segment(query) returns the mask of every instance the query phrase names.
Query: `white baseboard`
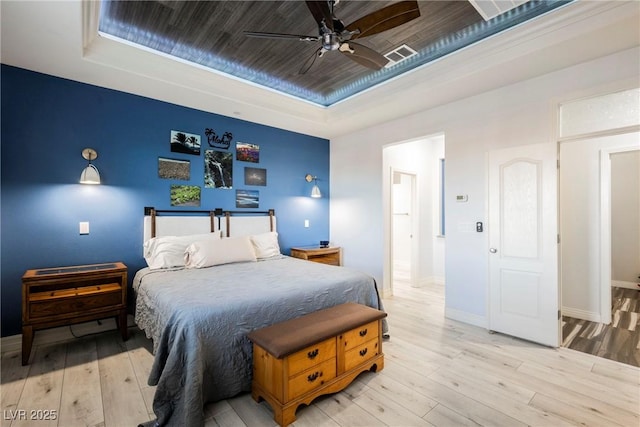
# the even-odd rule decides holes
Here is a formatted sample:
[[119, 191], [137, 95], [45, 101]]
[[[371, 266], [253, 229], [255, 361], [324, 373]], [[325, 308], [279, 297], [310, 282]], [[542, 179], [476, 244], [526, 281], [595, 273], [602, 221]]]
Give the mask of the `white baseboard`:
[[465, 312], [458, 310], [445, 307], [445, 318], [458, 321], [480, 327], [488, 330], [488, 319], [485, 317]]
[[[118, 329], [114, 318], [108, 318], [100, 321], [93, 321], [66, 326], [36, 331], [34, 334], [34, 339], [33, 346], [43, 345], [72, 340], [77, 337]], [[22, 338], [22, 334], [20, 334], [0, 338], [0, 351], [3, 353], [13, 351], [21, 351]], [[134, 326], [133, 316], [128, 315], [128, 327]]]
[[561, 311], [562, 315], [570, 317], [594, 322], [603, 323], [600, 313], [587, 311], [579, 309], [568, 307], [563, 306]]
[[640, 284], [635, 282], [631, 282], [623, 281], [612, 280], [611, 282], [611, 286], [614, 287], [618, 287], [623, 288], [640, 290]]

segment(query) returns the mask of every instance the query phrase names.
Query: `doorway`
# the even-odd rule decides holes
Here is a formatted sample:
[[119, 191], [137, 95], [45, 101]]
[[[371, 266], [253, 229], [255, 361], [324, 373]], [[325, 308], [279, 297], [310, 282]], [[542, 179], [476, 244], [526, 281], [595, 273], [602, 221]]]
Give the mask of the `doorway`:
[[584, 139], [561, 143], [560, 193], [562, 242], [561, 258], [563, 346], [576, 350], [640, 367], [640, 353], [636, 348], [640, 337], [637, 322], [640, 312], [640, 217], [640, 131], [624, 134]]
[[393, 282], [399, 280], [412, 287], [422, 287], [428, 284], [444, 285], [444, 258], [445, 240], [440, 231], [442, 222], [440, 216], [443, 211], [440, 201], [442, 180], [440, 173], [444, 155], [444, 135], [441, 134], [390, 145], [383, 148], [383, 183], [385, 254], [383, 295], [393, 295]]

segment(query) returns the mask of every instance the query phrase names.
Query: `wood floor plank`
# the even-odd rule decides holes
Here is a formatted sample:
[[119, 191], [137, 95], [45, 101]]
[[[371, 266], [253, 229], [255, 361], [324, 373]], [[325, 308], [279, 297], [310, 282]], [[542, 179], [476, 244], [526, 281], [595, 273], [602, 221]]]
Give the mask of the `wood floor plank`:
[[402, 405], [373, 389], [369, 389], [360, 396], [354, 399], [353, 402], [365, 410], [367, 413], [372, 414], [386, 425], [414, 426], [419, 427], [428, 427], [432, 425], [422, 418], [409, 411]]
[[342, 392], [327, 396], [320, 397], [314, 404], [341, 426], [365, 427], [366, 426], [384, 426], [385, 424], [373, 415], [368, 412], [360, 406], [355, 404], [345, 393]]
[[394, 363], [385, 364], [385, 372], [392, 375], [413, 389], [416, 393], [420, 393], [429, 398], [452, 409], [461, 415], [475, 422], [479, 425], [504, 426], [525, 426], [526, 424], [495, 409], [481, 403], [459, 392], [408, 369], [402, 365]]
[[97, 358], [97, 352], [95, 339], [83, 339], [70, 342], [67, 346], [67, 352], [66, 365], [64, 370], [62, 394], [59, 413], [59, 425], [67, 427], [83, 426], [96, 426], [104, 424], [104, 414], [100, 383], [100, 376]]
[[533, 391], [501, 379], [495, 379], [499, 386], [494, 386], [486, 376], [482, 378], [476, 377], [481, 373], [476, 371], [457, 374], [451, 369], [444, 369], [430, 375], [429, 378], [487, 406], [515, 419], [522, 421], [531, 426], [570, 426], [571, 424], [549, 412], [528, 405], [531, 398], [535, 395]]
[[106, 333], [97, 337], [97, 344], [103, 404], [105, 413], [105, 427], [116, 427], [134, 425], [150, 420], [146, 407], [130, 358], [122, 341], [116, 338], [114, 333]]
[[223, 400], [223, 401], [212, 403], [205, 406], [205, 427], [245, 427], [246, 425], [231, 406], [227, 400]]
[[367, 374], [365, 381], [369, 388], [388, 396], [387, 398], [403, 406], [407, 410], [419, 417], [423, 417], [428, 412], [437, 405], [436, 401], [425, 396], [414, 392], [414, 390], [398, 381], [391, 375], [387, 375], [384, 370], [379, 374]]
[[21, 361], [21, 351], [3, 352], [0, 361], [0, 376], [1, 380], [0, 395], [0, 404], [3, 416], [0, 421], [0, 425], [4, 427], [11, 424], [12, 415], [18, 413], [18, 403], [28, 375], [30, 365], [22, 366]]
[[553, 397], [548, 396], [542, 393], [538, 393], [531, 402], [532, 406], [564, 418], [569, 422], [585, 426], [602, 427], [618, 427], [623, 426], [627, 427], [635, 424], [622, 424], [616, 423], [603, 417], [595, 410], [589, 411]]
[[438, 404], [427, 413], [423, 418], [428, 422], [436, 426], [445, 426], [468, 427], [476, 427], [482, 425], [474, 421], [469, 419], [441, 404]]
[[[31, 363], [28, 375], [17, 408], [26, 412], [26, 416], [21, 419], [16, 419], [11, 423], [11, 427], [34, 426], [57, 426], [62, 392], [63, 377], [66, 354], [66, 345], [54, 344], [56, 345], [41, 346], [37, 347]], [[55, 413], [47, 419], [40, 419]]]
[[249, 426], [272, 427], [277, 425], [273, 417], [273, 413], [266, 403], [257, 404], [252, 398], [250, 394], [243, 394], [228, 400], [230, 405], [248, 427]]

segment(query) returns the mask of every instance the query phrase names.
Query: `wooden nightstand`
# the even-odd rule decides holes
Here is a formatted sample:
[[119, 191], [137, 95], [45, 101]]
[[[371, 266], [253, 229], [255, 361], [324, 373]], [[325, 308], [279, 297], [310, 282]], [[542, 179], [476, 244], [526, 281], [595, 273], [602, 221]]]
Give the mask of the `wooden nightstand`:
[[127, 322], [127, 266], [120, 262], [27, 270], [22, 278], [22, 364], [26, 365], [29, 360], [35, 330], [68, 325], [115, 316], [123, 339], [128, 339]]
[[339, 247], [329, 247], [325, 248], [317, 247], [296, 247], [291, 249], [290, 255], [293, 257], [326, 264], [340, 266], [342, 265], [342, 249]]

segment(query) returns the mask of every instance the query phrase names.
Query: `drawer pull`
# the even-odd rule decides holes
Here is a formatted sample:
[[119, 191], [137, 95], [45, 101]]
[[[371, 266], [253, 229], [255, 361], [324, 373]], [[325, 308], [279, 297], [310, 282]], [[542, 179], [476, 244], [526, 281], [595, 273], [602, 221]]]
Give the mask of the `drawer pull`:
[[309, 351], [307, 354], [307, 355], [309, 359], [313, 359], [318, 356], [319, 352], [319, 348], [318, 350], [317, 348], [312, 351]]
[[322, 372], [320, 372], [316, 371], [315, 373], [308, 375], [307, 379], [309, 383], [310, 382], [313, 382], [318, 378], [322, 376]]
[[359, 332], [360, 337], [363, 337], [367, 335], [368, 330], [366, 328], [360, 331]]
[[368, 349], [366, 348], [364, 349], [359, 351], [360, 356], [365, 356], [366, 354]]

